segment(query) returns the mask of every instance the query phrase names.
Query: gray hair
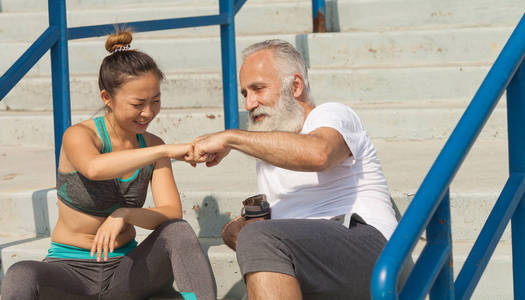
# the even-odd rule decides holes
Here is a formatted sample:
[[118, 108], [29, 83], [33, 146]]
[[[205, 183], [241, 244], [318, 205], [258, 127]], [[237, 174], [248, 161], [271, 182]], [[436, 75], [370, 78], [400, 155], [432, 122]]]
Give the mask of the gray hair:
[[308, 72], [305, 61], [301, 53], [297, 51], [293, 45], [286, 41], [278, 39], [271, 40], [268, 40], [250, 45], [242, 51], [242, 56], [244, 61], [250, 55], [262, 50], [272, 50], [276, 60], [281, 78], [282, 91], [290, 93], [292, 91], [286, 91], [286, 89], [291, 89], [291, 85], [293, 81], [293, 74], [297, 73], [301, 74], [304, 85], [304, 92], [306, 96], [306, 101], [311, 104], [313, 104], [313, 100], [311, 96], [308, 76]]

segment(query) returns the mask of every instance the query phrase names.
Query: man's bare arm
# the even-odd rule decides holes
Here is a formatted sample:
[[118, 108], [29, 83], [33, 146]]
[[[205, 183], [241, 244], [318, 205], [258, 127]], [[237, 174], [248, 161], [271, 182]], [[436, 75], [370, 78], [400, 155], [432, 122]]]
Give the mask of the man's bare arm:
[[350, 156], [351, 152], [340, 133], [334, 129], [326, 127], [321, 127], [308, 134], [300, 134], [285, 132], [255, 132], [239, 130], [229, 130], [206, 136], [197, 141], [195, 145], [195, 154], [197, 158], [205, 156], [207, 154], [224, 153], [231, 148], [235, 149], [279, 167], [299, 171], [322, 171], [330, 168], [340, 163]]

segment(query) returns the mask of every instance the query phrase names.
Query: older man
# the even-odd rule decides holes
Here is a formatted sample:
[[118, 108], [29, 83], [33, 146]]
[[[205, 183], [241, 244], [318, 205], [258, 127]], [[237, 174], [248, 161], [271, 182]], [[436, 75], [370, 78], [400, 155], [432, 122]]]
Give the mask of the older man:
[[241, 91], [246, 101], [246, 108], [249, 112], [249, 131], [229, 130], [198, 138], [195, 143], [194, 157], [210, 166], [218, 164], [232, 148], [257, 158], [257, 179], [260, 193], [266, 194], [272, 209], [272, 219], [249, 224], [240, 232], [237, 243], [237, 259], [246, 282], [248, 299], [370, 299], [370, 279], [375, 261], [397, 224], [386, 181], [374, 148], [355, 112], [345, 105], [329, 103], [313, 106], [305, 63], [299, 52], [289, 43], [279, 40], [271, 40], [255, 44], [244, 50], [244, 59], [240, 72]]

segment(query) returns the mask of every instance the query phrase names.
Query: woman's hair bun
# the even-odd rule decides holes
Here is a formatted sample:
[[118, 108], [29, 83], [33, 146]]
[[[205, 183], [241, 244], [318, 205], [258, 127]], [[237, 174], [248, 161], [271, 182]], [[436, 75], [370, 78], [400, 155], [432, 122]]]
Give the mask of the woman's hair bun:
[[132, 34], [130, 29], [128, 28], [119, 29], [117, 26], [115, 29], [115, 33], [108, 36], [107, 41], [106, 39], [105, 47], [108, 52], [113, 53], [117, 48], [122, 47], [127, 47], [131, 44], [132, 38]]

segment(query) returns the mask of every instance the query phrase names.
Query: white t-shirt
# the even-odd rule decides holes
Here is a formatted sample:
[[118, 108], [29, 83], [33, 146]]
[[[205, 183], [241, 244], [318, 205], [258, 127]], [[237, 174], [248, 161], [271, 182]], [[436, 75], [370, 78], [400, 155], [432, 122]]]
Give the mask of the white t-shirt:
[[355, 112], [347, 106], [337, 103], [325, 103], [314, 108], [309, 114], [303, 126], [301, 134], [307, 134], [320, 127], [329, 127], [335, 129], [341, 134], [352, 153], [350, 157], [340, 164], [328, 170], [320, 172], [303, 172], [289, 170], [277, 167], [258, 159], [256, 167], [259, 192], [266, 194], [272, 209], [272, 219], [298, 218], [326, 219], [345, 214], [349, 216], [356, 212], [365, 222], [379, 230], [388, 241], [397, 224], [394, 211], [391, 204], [389, 190], [379, 161], [376, 156], [376, 151]]

